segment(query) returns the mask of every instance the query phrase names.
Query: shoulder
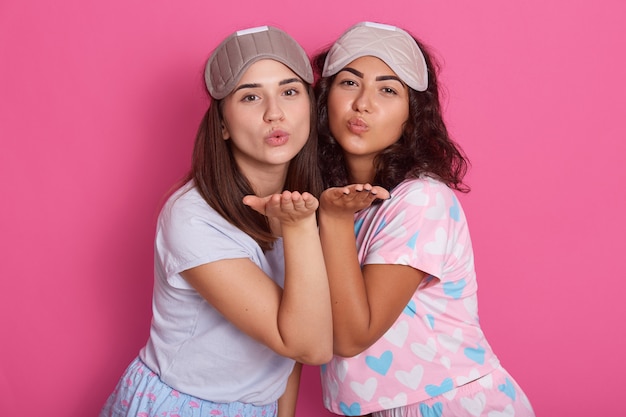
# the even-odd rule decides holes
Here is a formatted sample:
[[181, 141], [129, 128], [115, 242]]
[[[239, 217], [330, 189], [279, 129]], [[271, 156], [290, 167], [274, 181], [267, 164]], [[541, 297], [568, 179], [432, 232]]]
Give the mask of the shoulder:
[[437, 179], [427, 176], [419, 176], [421, 177], [405, 179], [392, 190], [392, 193], [404, 193], [415, 192], [436, 193], [438, 192], [453, 193], [453, 190], [444, 183]]
[[218, 221], [222, 218], [204, 199], [200, 194], [197, 188], [190, 182], [189, 182], [174, 192], [168, 199], [161, 210], [159, 217], [159, 224], [162, 225], [173, 222], [183, 221], [192, 219], [204, 219], [212, 221], [210, 222]]
[[216, 239], [222, 239], [226, 237], [247, 240], [248, 236], [242, 231], [223, 217], [207, 203], [193, 184], [187, 183], [173, 194], [166, 202], [159, 215], [157, 226], [157, 232], [180, 243], [185, 240], [195, 238], [203, 240], [207, 238]]
[[423, 177], [408, 179], [403, 181], [391, 190], [392, 200], [398, 200], [411, 205], [424, 206], [428, 205], [434, 202], [438, 196], [447, 200], [453, 200], [455, 196], [454, 192], [444, 183], [433, 178], [422, 176]]
[[172, 195], [165, 204], [158, 218], [155, 240], [155, 247], [158, 258], [164, 264], [168, 277], [177, 274], [183, 270], [207, 263], [225, 259], [246, 258], [257, 259], [261, 257], [262, 251], [256, 242], [248, 235], [229, 222], [210, 206], [202, 197], [195, 187], [186, 185]]
[[434, 178], [422, 176], [420, 178], [408, 179], [401, 183], [391, 191], [392, 198], [388, 202], [387, 209], [391, 211], [406, 211], [408, 216], [418, 216], [422, 217], [419, 221], [435, 220], [440, 223], [446, 219], [451, 219], [457, 222], [464, 221], [464, 215], [463, 210], [455, 192], [444, 183]]
[[188, 182], [172, 194], [168, 199], [164, 205], [162, 211], [165, 214], [180, 210], [201, 209], [205, 206], [210, 207], [202, 197], [197, 189], [192, 182]]

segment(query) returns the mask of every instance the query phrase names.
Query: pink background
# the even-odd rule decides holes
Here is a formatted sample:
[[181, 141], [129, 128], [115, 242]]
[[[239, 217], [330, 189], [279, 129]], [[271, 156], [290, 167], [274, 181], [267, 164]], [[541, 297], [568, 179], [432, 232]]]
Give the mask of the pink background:
[[[206, 0], [173, 1], [111, 0], [98, 2], [59, 0], [1, 0], [0, 15], [0, 416], [94, 417], [123, 370], [146, 341], [151, 314], [152, 242], [155, 219], [164, 194], [187, 170], [195, 131], [206, 106], [201, 77], [204, 61], [219, 40], [235, 29], [263, 24], [276, 24], [291, 33], [311, 53], [337, 37], [348, 25], [361, 20], [377, 20], [406, 27], [435, 47], [443, 62], [442, 80], [448, 90], [445, 107], [449, 127], [474, 164], [468, 179], [474, 190], [461, 198], [470, 219], [480, 283], [480, 310], [483, 327], [500, 360], [524, 387], [540, 416], [616, 415], [623, 410], [626, 334], [624, 330], [626, 279], [624, 271], [626, 112], [626, 4], [621, 0], [591, 2], [566, 0], [476, 1], [365, 0], [361, 1], [318, 0], [305, 3], [295, 0], [214, 2]], [[325, 416], [316, 367], [305, 368], [298, 417]]]

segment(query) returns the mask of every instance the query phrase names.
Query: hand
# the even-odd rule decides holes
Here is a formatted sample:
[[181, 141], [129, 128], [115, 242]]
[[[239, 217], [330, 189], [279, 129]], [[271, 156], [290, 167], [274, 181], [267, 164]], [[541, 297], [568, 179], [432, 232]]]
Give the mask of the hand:
[[320, 201], [321, 209], [327, 212], [331, 212], [337, 214], [352, 214], [370, 206], [376, 199], [386, 200], [391, 197], [390, 193], [385, 189], [379, 186], [373, 186], [369, 184], [353, 184], [343, 187], [336, 187], [325, 190], [320, 197]]
[[283, 224], [294, 223], [314, 215], [319, 205], [319, 201], [314, 196], [307, 192], [301, 193], [294, 191], [284, 191], [280, 194], [275, 194], [264, 197], [260, 197], [252, 195], [244, 196], [243, 203], [260, 213], [270, 218], [274, 218], [278, 220]]

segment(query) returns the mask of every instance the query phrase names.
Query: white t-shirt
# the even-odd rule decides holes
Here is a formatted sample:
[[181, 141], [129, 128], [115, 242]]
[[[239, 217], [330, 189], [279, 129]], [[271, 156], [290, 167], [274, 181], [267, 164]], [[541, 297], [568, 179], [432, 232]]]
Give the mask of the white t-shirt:
[[224, 259], [249, 258], [280, 286], [284, 284], [284, 263], [282, 240], [276, 241], [273, 250], [264, 253], [255, 241], [222, 217], [206, 203], [195, 187], [188, 184], [170, 197], [159, 215], [155, 245], [155, 276], [153, 300], [153, 316], [148, 344], [140, 351], [140, 358], [167, 384], [181, 392], [214, 402], [227, 403], [236, 401], [258, 405], [264, 405], [276, 401], [284, 392], [287, 380], [294, 364], [293, 360], [283, 357], [240, 331], [218, 312], [181, 277], [180, 272], [204, 264]]

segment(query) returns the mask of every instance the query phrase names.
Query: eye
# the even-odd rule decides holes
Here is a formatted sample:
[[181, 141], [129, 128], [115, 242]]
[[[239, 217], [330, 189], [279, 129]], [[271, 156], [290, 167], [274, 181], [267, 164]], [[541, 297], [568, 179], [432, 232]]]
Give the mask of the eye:
[[344, 79], [339, 82], [339, 84], [345, 86], [349, 87], [353, 87], [358, 85], [354, 80], [348, 79]]
[[390, 87], [383, 87], [381, 90], [383, 93], [391, 95], [396, 95], [398, 94], [396, 90]]
[[289, 88], [283, 92], [283, 95], [288, 96], [295, 96], [299, 94], [299, 90], [296, 88]]
[[242, 97], [241, 101], [246, 102], [252, 102], [258, 100], [259, 98], [258, 96], [251, 94], [249, 94]]

